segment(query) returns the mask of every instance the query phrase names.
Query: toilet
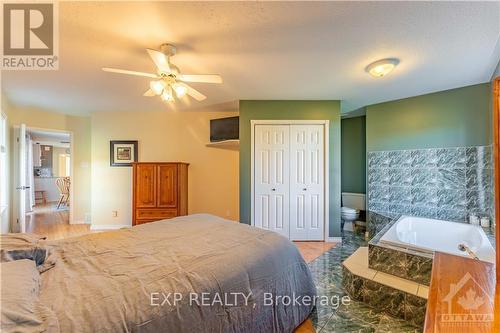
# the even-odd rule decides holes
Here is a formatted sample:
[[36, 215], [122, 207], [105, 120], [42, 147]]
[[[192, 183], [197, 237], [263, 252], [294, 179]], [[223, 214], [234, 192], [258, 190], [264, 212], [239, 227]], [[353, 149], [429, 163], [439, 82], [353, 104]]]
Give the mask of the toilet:
[[345, 222], [347, 223], [356, 221], [359, 217], [360, 210], [365, 210], [365, 194], [361, 193], [356, 193], [342, 192], [341, 223], [341, 230], [343, 230]]

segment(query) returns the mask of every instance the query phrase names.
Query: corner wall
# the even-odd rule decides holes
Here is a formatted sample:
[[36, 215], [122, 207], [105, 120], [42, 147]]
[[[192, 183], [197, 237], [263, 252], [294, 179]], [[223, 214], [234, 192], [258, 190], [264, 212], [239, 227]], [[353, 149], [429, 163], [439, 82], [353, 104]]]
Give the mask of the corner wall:
[[366, 127], [367, 151], [436, 148], [489, 145], [492, 141], [491, 124], [492, 115], [491, 110], [491, 90], [490, 83], [476, 85], [409, 98], [373, 105], [366, 107]]
[[[486, 83], [369, 106], [366, 109], [366, 116], [368, 163], [368, 210], [387, 216], [396, 216], [403, 214], [459, 222], [466, 222], [471, 214], [493, 218], [493, 187], [491, 143], [492, 139], [491, 86]], [[372, 236], [384, 226], [375, 224], [370, 217], [369, 232]]]
[[[209, 140], [209, 119], [234, 116], [238, 113], [221, 112], [166, 111], [128, 112], [100, 112], [91, 114], [92, 139], [92, 227], [96, 229], [103, 228], [114, 228], [132, 225], [132, 167], [113, 167], [109, 166], [110, 152], [110, 140], [138, 140], [138, 158], [140, 162], [176, 161], [189, 163], [188, 176], [188, 214], [201, 213], [209, 213], [233, 220], [239, 221], [238, 190], [238, 151], [206, 147]], [[118, 217], [112, 217], [112, 211], [118, 211]]]
[[341, 156], [342, 178], [342, 192], [361, 193], [366, 193], [366, 116], [359, 116], [361, 117], [346, 118], [341, 120], [341, 141], [342, 149]]
[[251, 200], [251, 129], [250, 120], [304, 120], [308, 119], [317, 120], [330, 120], [330, 160], [329, 167], [330, 181], [329, 188], [330, 196], [329, 219], [330, 237], [340, 236], [340, 208], [341, 186], [341, 162], [340, 105], [340, 101], [258, 101], [242, 100], [239, 107], [240, 111], [240, 219], [242, 223], [250, 224]]

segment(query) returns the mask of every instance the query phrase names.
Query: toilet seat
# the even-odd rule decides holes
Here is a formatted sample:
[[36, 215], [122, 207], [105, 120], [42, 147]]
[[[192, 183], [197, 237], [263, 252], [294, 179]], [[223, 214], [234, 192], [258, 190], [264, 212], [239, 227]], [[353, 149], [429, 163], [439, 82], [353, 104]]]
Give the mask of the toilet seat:
[[343, 213], [347, 215], [354, 214], [358, 214], [359, 212], [359, 210], [348, 207], [341, 207], [341, 213]]

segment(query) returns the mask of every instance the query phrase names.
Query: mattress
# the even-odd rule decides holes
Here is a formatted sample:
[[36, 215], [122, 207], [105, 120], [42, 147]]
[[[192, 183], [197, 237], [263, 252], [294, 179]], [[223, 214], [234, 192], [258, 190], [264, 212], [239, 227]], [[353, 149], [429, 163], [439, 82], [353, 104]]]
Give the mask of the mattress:
[[51, 248], [50, 260], [57, 262], [54, 267], [42, 274], [40, 301], [52, 311], [60, 332], [292, 332], [311, 312], [314, 305], [306, 300], [314, 298], [316, 291], [309, 269], [294, 244], [278, 234], [205, 214], [199, 214], [155, 222], [119, 230], [93, 234], [47, 243]]

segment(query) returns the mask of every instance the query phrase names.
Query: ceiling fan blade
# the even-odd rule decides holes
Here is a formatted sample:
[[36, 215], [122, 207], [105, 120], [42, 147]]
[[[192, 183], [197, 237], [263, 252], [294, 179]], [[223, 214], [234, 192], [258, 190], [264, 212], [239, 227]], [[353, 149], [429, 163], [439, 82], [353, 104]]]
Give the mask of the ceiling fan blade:
[[187, 94], [189, 95], [198, 101], [202, 101], [206, 99], [207, 97], [195, 89], [184, 83], [177, 83], [180, 85], [184, 86], [187, 90]]
[[142, 95], [148, 97], [156, 96], [156, 94], [150, 89], [149, 89]]
[[171, 72], [171, 68], [170, 68], [167, 56], [161, 52], [151, 49], [147, 49], [148, 54], [149, 54], [153, 61], [161, 72], [169, 73]]
[[155, 78], [159, 77], [155, 74], [147, 73], [135, 71], [125, 70], [121, 69], [109, 68], [103, 67], [102, 70], [108, 72], [124, 74], [139, 76], [146, 77]]
[[181, 74], [178, 78], [182, 81], [186, 82], [190, 82], [211, 83], [222, 83], [223, 81], [221, 76], [219, 75], [214, 74], [198, 75], [190, 75]]

